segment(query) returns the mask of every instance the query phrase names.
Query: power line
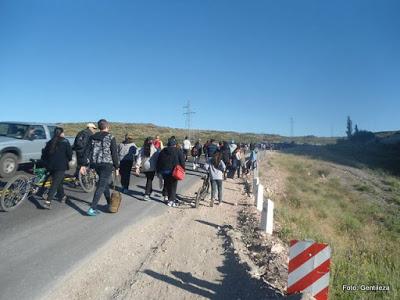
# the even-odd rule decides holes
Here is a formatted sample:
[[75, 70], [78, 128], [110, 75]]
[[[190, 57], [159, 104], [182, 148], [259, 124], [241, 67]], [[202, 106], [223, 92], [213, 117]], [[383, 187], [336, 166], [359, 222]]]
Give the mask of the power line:
[[190, 100], [188, 100], [186, 105], [184, 106], [183, 107], [185, 111], [183, 114], [185, 117], [185, 125], [187, 129], [187, 135], [190, 141], [191, 137], [191, 131], [192, 115], [196, 113], [195, 112], [191, 110], [191, 105]]

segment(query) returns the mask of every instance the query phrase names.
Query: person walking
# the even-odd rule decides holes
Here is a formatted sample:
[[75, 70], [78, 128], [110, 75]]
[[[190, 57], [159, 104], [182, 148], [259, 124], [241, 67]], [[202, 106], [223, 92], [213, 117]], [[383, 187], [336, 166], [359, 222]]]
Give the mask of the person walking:
[[255, 169], [257, 165], [257, 151], [254, 143], [251, 143], [250, 146], [250, 156], [246, 164], [247, 172], [249, 172]]
[[201, 157], [203, 147], [200, 142], [202, 140], [198, 139], [193, 147], [191, 151], [191, 154], [193, 158], [193, 170], [197, 170], [195, 169], [200, 166], [199, 161], [200, 163], [200, 155]]
[[103, 193], [109, 206], [111, 203], [110, 185], [113, 168], [115, 168], [116, 176], [119, 176], [119, 160], [116, 140], [110, 132], [110, 128], [109, 123], [104, 119], [98, 120], [98, 127], [100, 131], [91, 136], [87, 146], [85, 149], [84, 159], [85, 165], [81, 167], [82, 174], [86, 174], [86, 168], [90, 163], [90, 167], [94, 168], [99, 177], [96, 188], [91, 205], [87, 212], [89, 216], [97, 216], [97, 205]]
[[42, 151], [42, 159], [47, 169], [50, 173], [51, 179], [51, 186], [49, 190], [47, 198], [44, 202], [44, 207], [51, 210], [51, 204], [56, 192], [59, 200], [60, 198], [60, 202], [65, 203], [67, 198], [64, 192], [63, 185], [65, 175], [65, 171], [69, 169], [69, 163], [72, 159], [72, 148], [68, 140], [64, 136], [64, 130], [59, 127], [55, 127], [53, 138], [49, 141], [47, 143], [45, 147]]
[[242, 144], [240, 148], [240, 164], [242, 178], [246, 173], [246, 153], [245, 146]]
[[95, 124], [91, 123], [86, 124], [86, 129], [83, 130], [78, 133], [74, 141], [73, 148], [71, 149], [75, 151], [77, 159], [77, 165], [76, 170], [74, 175], [77, 180], [79, 177], [79, 172], [82, 165], [84, 164], [83, 159], [84, 155], [84, 151], [86, 147], [90, 137], [91, 136], [95, 133], [97, 128]]
[[157, 135], [153, 142], [155, 147], [159, 150], [161, 151], [164, 147], [163, 143], [159, 136]]
[[209, 145], [207, 147], [207, 152], [206, 150], [207, 156], [207, 163], [210, 160], [219, 149], [217, 144], [216, 143], [214, 139], [211, 139]]
[[241, 170], [241, 162], [242, 156], [240, 148], [240, 146], [238, 145], [232, 154], [232, 167], [231, 165], [232, 171], [232, 178], [234, 178], [235, 174], [236, 173], [237, 173], [237, 177], [240, 178]]
[[153, 191], [152, 186], [153, 181], [156, 171], [157, 164], [158, 158], [160, 151], [155, 146], [153, 141], [151, 137], [145, 139], [143, 146], [140, 151], [136, 162], [135, 171], [138, 176], [141, 168], [146, 177], [146, 184], [143, 201], [149, 200], [152, 192]]
[[235, 150], [236, 150], [237, 146], [238, 145], [236, 145], [234, 140], [231, 140], [231, 144], [230, 142], [229, 147], [231, 155], [232, 155]]
[[207, 149], [210, 142], [208, 139], [205, 144], [204, 144], [202, 149], [205, 157], [205, 161], [207, 162], [208, 160]]
[[134, 164], [136, 153], [137, 155], [137, 147], [133, 141], [133, 136], [130, 134], [126, 134], [123, 142], [118, 145], [118, 154], [120, 162], [121, 185], [125, 194], [129, 192], [129, 187], [131, 171]]
[[168, 201], [168, 206], [174, 207], [178, 206], [178, 202], [176, 198], [177, 183], [177, 179], [173, 178], [173, 171], [176, 166], [179, 165], [185, 170], [185, 161], [183, 153], [181, 150], [177, 148], [177, 143], [174, 138], [170, 138], [168, 141], [167, 147], [162, 150], [159, 155], [157, 162], [157, 172], [163, 176], [164, 182], [164, 187], [163, 191], [164, 201]]
[[187, 136], [186, 136], [183, 142], [183, 150], [184, 154], [185, 162], [188, 161], [188, 157], [190, 150], [192, 146], [191, 147], [191, 143]]
[[208, 170], [210, 176], [211, 186], [211, 198], [212, 204], [217, 198], [218, 200], [217, 204], [221, 204], [223, 200], [223, 179], [224, 173], [226, 169], [226, 166], [222, 158], [223, 155], [222, 152], [216, 152], [212, 158], [211, 158], [210, 162], [205, 165], [206, 170]]
[[226, 167], [223, 176], [224, 174], [223, 179], [226, 180], [228, 168], [229, 170], [231, 167], [231, 155], [229, 146], [228, 142], [224, 141], [222, 144], [220, 151], [222, 156], [222, 159]]

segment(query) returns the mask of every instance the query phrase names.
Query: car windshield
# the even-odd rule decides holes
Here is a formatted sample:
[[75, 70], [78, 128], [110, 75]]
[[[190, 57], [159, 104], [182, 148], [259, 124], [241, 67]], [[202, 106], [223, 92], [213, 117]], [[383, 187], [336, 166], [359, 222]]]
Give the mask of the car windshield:
[[4, 136], [13, 138], [22, 139], [25, 137], [29, 126], [28, 125], [11, 123], [0, 123], [0, 136]]

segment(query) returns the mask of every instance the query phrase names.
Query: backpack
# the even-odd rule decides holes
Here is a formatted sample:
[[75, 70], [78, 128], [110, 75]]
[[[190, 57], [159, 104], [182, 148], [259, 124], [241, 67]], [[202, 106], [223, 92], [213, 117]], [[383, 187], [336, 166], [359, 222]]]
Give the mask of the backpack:
[[113, 161], [111, 153], [111, 142], [114, 137], [110, 134], [108, 134], [102, 139], [104, 140], [98, 140], [92, 139], [92, 148], [91, 159], [91, 163], [98, 164], [105, 163], [109, 164], [113, 164]]
[[73, 148], [74, 151], [80, 152], [84, 150], [86, 146], [88, 138], [88, 137], [87, 133], [83, 130], [84, 131], [79, 132], [76, 137], [74, 141]]

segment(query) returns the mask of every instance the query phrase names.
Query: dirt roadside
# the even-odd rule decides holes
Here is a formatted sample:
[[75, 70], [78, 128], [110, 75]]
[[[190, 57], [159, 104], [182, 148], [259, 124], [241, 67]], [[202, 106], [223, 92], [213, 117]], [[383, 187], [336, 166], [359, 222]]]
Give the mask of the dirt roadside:
[[[229, 179], [224, 184], [224, 203], [210, 208], [208, 199], [196, 210], [185, 204], [178, 209], [170, 208], [166, 214], [134, 225], [117, 235], [77, 270], [73, 272], [45, 297], [47, 299], [280, 299], [282, 294], [263, 280], [257, 266], [248, 258], [246, 246], [242, 242], [242, 236], [238, 229], [239, 213], [252, 204], [253, 200], [246, 195], [242, 181]], [[187, 193], [192, 196], [199, 186], [194, 186]]]

